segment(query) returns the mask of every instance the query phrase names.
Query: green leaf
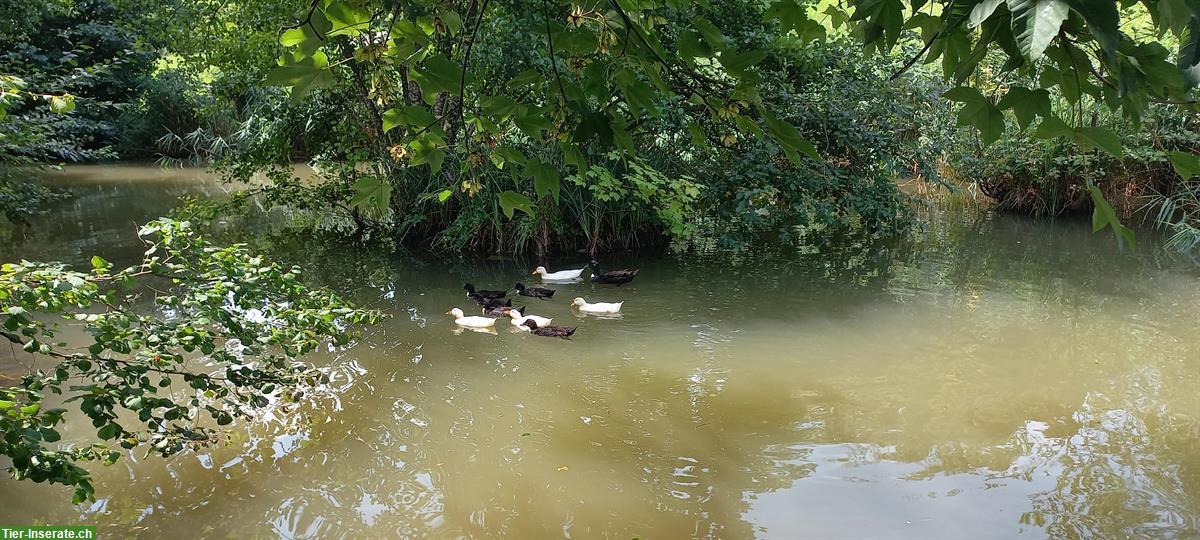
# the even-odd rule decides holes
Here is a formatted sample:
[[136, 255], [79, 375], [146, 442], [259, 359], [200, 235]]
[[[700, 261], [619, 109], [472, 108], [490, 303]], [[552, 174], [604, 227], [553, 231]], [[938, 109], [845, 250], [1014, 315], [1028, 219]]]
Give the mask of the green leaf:
[[1012, 15], [1012, 28], [1022, 52], [1033, 61], [1040, 59], [1051, 42], [1057, 35], [1070, 10], [1066, 2], [1062, 0], [1007, 0], [1007, 6]]
[[677, 47], [681, 55], [685, 58], [704, 58], [711, 57], [714, 52], [713, 48], [706, 42], [698, 32], [690, 29], [686, 29], [681, 32], [677, 38]]
[[1037, 116], [1048, 117], [1052, 115], [1050, 96], [1049, 92], [1044, 89], [1031, 90], [1023, 87], [1012, 87], [998, 103], [997, 108], [1004, 110], [1012, 109], [1022, 129], [1027, 128]]
[[778, 0], [769, 7], [764, 14], [764, 20], [778, 20], [781, 26], [785, 31], [798, 29], [808, 18], [805, 6], [798, 4], [793, 0]]
[[577, 170], [582, 171], [587, 168], [587, 163], [581, 150], [573, 143], [565, 141], [560, 141], [559, 146], [560, 150], [563, 155], [563, 159], [564, 163], [574, 166]]
[[1117, 4], [1114, 0], [1070, 0], [1070, 5], [1072, 9], [1082, 16], [1087, 25], [1087, 29], [1100, 45], [1109, 58], [1114, 58], [1121, 35], [1119, 27], [1120, 22]]
[[1169, 159], [1175, 171], [1182, 179], [1187, 180], [1195, 176], [1200, 176], [1200, 156], [1182, 151], [1173, 151], [1169, 153]]
[[412, 157], [409, 162], [410, 166], [415, 166], [425, 164], [430, 164], [431, 173], [437, 174], [442, 167], [445, 157], [445, 151], [442, 147], [444, 143], [440, 137], [427, 132], [417, 138], [410, 143], [413, 153]]
[[747, 69], [757, 64], [767, 57], [767, 53], [765, 50], [757, 49], [741, 52], [737, 52], [731, 49], [722, 52], [719, 58], [720, 62], [727, 72], [736, 77], [741, 78]]
[[1004, 0], [982, 0], [973, 7], [968, 18], [970, 28], [974, 28], [978, 27], [993, 14], [998, 7], [1006, 1]]
[[515, 210], [520, 210], [528, 215], [533, 215], [532, 202], [528, 197], [519, 193], [512, 191], [504, 191], [498, 195], [498, 199], [505, 216], [511, 219]]
[[976, 89], [971, 87], [960, 86], [947, 91], [942, 96], [947, 99], [963, 103], [957, 118], [957, 126], [973, 126], [979, 131], [982, 142], [986, 145], [998, 140], [1002, 135], [1005, 128], [1005, 123], [1002, 111]]
[[452, 190], [446, 188], [437, 194], [437, 199], [439, 203], [443, 203], [450, 198], [453, 194]]
[[354, 186], [355, 194], [350, 202], [352, 207], [381, 211], [387, 210], [390, 199], [391, 183], [385, 179], [373, 176], [363, 176], [358, 179]]
[[331, 73], [327, 68], [327, 56], [322, 52], [318, 51], [312, 55], [291, 63], [277, 67], [269, 73], [266, 82], [269, 85], [287, 87], [291, 87], [291, 96], [295, 99], [299, 99], [305, 96], [311, 89], [326, 86], [332, 83], [334, 79]]
[[485, 96], [480, 99], [480, 104], [484, 112], [489, 115], [499, 118], [506, 118], [515, 112], [518, 106], [517, 102], [506, 96]]
[[702, 35], [705, 40], [715, 49], [723, 49], [726, 44], [726, 38], [714, 24], [706, 18], [702, 16], [696, 16], [690, 20], [692, 27]]
[[987, 101], [987, 98], [978, 90], [972, 87], [966, 86], [959, 86], [946, 91], [942, 95], [943, 98], [953, 101], [965, 103]]
[[1193, 88], [1200, 85], [1200, 8], [1197, 8], [1187, 23], [1186, 40], [1181, 40], [1177, 64]]
[[1083, 127], [1076, 130], [1080, 145], [1084, 150], [1088, 150], [1092, 147], [1096, 147], [1101, 149], [1113, 156], [1119, 159], [1123, 157], [1123, 147], [1119, 137], [1114, 133], [1106, 128], [1096, 127]]
[[518, 149], [508, 146], [502, 146], [492, 150], [493, 162], [497, 162], [497, 167], [503, 169], [505, 163], [524, 164], [527, 158]]
[[111, 263], [99, 256], [92, 256], [90, 262], [93, 268], [97, 270], [102, 270], [107, 268], [111, 266]]
[[613, 132], [608, 117], [601, 112], [590, 112], [582, 116], [580, 122], [575, 131], [574, 138], [579, 144], [583, 144], [592, 139], [596, 139], [602, 146], [606, 148], [611, 146], [613, 141]]
[[366, 30], [371, 20], [371, 14], [357, 3], [345, 0], [335, 0], [328, 3], [324, 10], [325, 17], [333, 24], [327, 35], [334, 36], [339, 35], [356, 36]]
[[547, 110], [539, 107], [519, 107], [517, 113], [512, 119], [513, 123], [526, 135], [536, 141], [543, 141], [543, 136], [542, 131], [551, 129], [555, 126], [550, 118]]
[[559, 197], [560, 187], [560, 177], [557, 170], [535, 158], [532, 158], [526, 161], [524, 172], [524, 176], [533, 178], [535, 187], [535, 192], [540, 199], [548, 193], [557, 201]]
[[441, 12], [441, 17], [440, 17], [447, 28], [452, 35], [456, 34], [463, 28], [463, 21], [460, 15], [456, 12], [452, 10], [445, 10]]
[[436, 119], [429, 110], [421, 106], [412, 105], [398, 107], [385, 111], [382, 116], [384, 132], [387, 132], [399, 126], [408, 126], [418, 130], [423, 129], [435, 123]]
[[765, 109], [761, 109], [761, 113], [769, 131], [784, 148], [791, 152], [786, 154], [793, 163], [797, 163], [799, 159], [797, 152], [801, 153], [820, 163], [821, 157], [812, 143], [801, 136], [796, 128], [789, 123], [778, 119], [774, 114]]
[[296, 47], [299, 54], [299, 58], [310, 56], [320, 49], [322, 43], [322, 39], [316, 32], [310, 24], [304, 24], [298, 28], [294, 28], [287, 30], [281, 34], [279, 41], [280, 45], [287, 47]]
[[120, 427], [114, 423], [107, 423], [97, 431], [97, 436], [103, 440], [109, 440], [117, 437], [121, 431]]
[[75, 99], [73, 95], [65, 94], [67, 95], [55, 96], [50, 97], [50, 109], [53, 113], [64, 114], [73, 111], [75, 107]]
[[435, 94], [442, 91], [458, 95], [462, 81], [462, 68], [439, 54], [426, 59], [424, 65], [420, 68], [414, 69], [414, 76], [417, 80], [426, 94]]
[[852, 20], [867, 19], [867, 23], [863, 28], [863, 41], [868, 44], [874, 44], [882, 39], [883, 43], [881, 49], [887, 51], [894, 47], [899, 39], [905, 21], [904, 14], [905, 7], [902, 0], [866, 0], [856, 8]]
[[1052, 139], [1062, 137], [1071, 137], [1074, 132], [1071, 127], [1058, 117], [1054, 116], [1044, 117], [1042, 121], [1035, 130], [1033, 136], [1039, 139]]
[[615, 73], [615, 79], [626, 99], [631, 111], [636, 114], [640, 112], [650, 116], [657, 116], [661, 113], [655, 103], [655, 98], [657, 94], [650, 85], [638, 79], [630, 69], [622, 68]]
[[707, 146], [707, 140], [702, 127], [698, 122], [693, 121], [689, 122], [688, 129], [692, 144], [699, 148], [703, 148]]
[[1136, 239], [1133, 231], [1121, 223], [1110, 203], [1106, 200], [1099, 188], [1093, 184], [1089, 184], [1088, 188], [1095, 207], [1093, 214], [1093, 232], [1097, 232], [1107, 227], [1111, 227], [1120, 245], [1128, 244], [1131, 249], [1136, 248]]

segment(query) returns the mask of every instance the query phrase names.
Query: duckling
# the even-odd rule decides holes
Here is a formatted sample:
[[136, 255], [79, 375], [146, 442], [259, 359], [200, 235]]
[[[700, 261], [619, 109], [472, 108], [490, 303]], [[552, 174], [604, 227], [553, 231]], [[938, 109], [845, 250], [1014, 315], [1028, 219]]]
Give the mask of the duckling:
[[537, 266], [530, 275], [539, 275], [543, 281], [568, 281], [580, 279], [582, 273], [587, 267], [574, 270], [563, 270], [555, 272], [548, 272], [544, 266]]
[[627, 270], [617, 270], [606, 272], [600, 272], [599, 263], [593, 259], [589, 264], [592, 271], [591, 281], [595, 283], [606, 284], [615, 284], [619, 286], [623, 284], [631, 282], [639, 273], [639, 269]]
[[548, 299], [552, 297], [556, 291], [552, 289], [541, 287], [528, 287], [519, 282], [515, 284], [515, 288], [518, 292], [519, 295], [543, 299]]
[[[516, 308], [509, 306], [499, 306], [488, 308], [482, 308], [483, 316], [495, 318], [505, 317], [514, 312], [519, 314], [524, 312], [527, 306], [524, 306], [520, 308]], [[509, 300], [508, 304], [511, 304], [511, 300]]]
[[545, 337], [557, 337], [567, 339], [575, 333], [577, 327], [553, 326], [538, 327], [536, 323], [532, 320], [528, 320], [523, 323], [532, 334]]
[[470, 283], [466, 283], [463, 288], [467, 291], [469, 297], [477, 296], [490, 299], [497, 299], [506, 297], [508, 291], [494, 290], [476, 290], [474, 286]]
[[456, 307], [446, 313], [452, 315], [455, 323], [461, 326], [471, 328], [480, 328], [491, 327], [495, 325], [496, 319], [487, 317], [477, 316], [466, 316], [462, 310]]
[[578, 307], [580, 311], [588, 313], [613, 314], [620, 312], [623, 302], [613, 303], [589, 303], [582, 298], [575, 298], [572, 303], [572, 306]]
[[525, 316], [521, 314], [525, 312], [509, 311], [508, 316], [512, 319], [511, 324], [523, 330], [526, 321], [532, 321], [539, 327], [543, 327], [549, 325], [553, 319], [549, 318], [546, 318], [534, 315]]

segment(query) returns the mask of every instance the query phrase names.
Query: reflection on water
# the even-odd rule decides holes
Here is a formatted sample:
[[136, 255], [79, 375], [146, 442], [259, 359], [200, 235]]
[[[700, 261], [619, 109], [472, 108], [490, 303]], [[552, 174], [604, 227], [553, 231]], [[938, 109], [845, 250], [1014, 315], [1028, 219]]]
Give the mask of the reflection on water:
[[[242, 427], [229, 446], [167, 460], [135, 457], [96, 471], [98, 503], [74, 508], [65, 489], [1, 481], [0, 522], [94, 523], [116, 536], [396, 537], [411, 536], [825, 538], [1196, 537], [1200, 532], [1200, 338], [1195, 328], [1200, 291], [1196, 269], [1157, 257], [1147, 236], [1138, 254], [1118, 254], [1109, 236], [1093, 236], [1087, 224], [1039, 223], [942, 209], [928, 214], [929, 228], [912, 243], [880, 248], [839, 241], [799, 253], [737, 257], [686, 255], [605, 262], [643, 269], [637, 282], [618, 288], [566, 283], [553, 301], [527, 300], [531, 311], [580, 328], [570, 342], [509, 333], [455, 332], [446, 309], [470, 306], [459, 289], [464, 280], [492, 289], [525, 280], [535, 261], [442, 260], [278, 239], [275, 254], [313, 268], [316, 279], [395, 315], [354, 347], [313, 358], [331, 367], [333, 392], [299, 414], [279, 414]], [[76, 260], [119, 245], [136, 255], [131, 236], [112, 236], [126, 221], [153, 217], [183, 191], [216, 189], [184, 175], [165, 183], [76, 182], [82, 193], [3, 248], [5, 255]], [[592, 301], [627, 301], [621, 319], [575, 318], [566, 302], [577, 295]], [[582, 261], [551, 260], [553, 268]]]

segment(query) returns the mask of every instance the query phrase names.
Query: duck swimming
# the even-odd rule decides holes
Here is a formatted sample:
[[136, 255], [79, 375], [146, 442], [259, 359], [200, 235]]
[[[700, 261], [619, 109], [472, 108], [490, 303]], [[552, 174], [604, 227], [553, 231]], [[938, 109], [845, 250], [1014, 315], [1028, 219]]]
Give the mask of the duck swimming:
[[543, 281], [566, 281], [580, 279], [582, 272], [587, 268], [582, 268], [575, 270], [563, 270], [555, 272], [548, 272], [544, 266], [537, 266], [530, 275], [539, 275]]
[[639, 269], [628, 270], [628, 269], [605, 272], [600, 272], [599, 263], [594, 260], [589, 263], [592, 273], [591, 280], [593, 283], [606, 284], [615, 284], [619, 286], [623, 284], [631, 282], [639, 273]]
[[556, 290], [542, 287], [526, 287], [523, 283], [517, 282], [514, 287], [517, 291], [519, 295], [542, 299], [552, 298]]
[[476, 316], [465, 316], [464, 312], [458, 308], [454, 308], [446, 313], [452, 315], [455, 323], [461, 326], [471, 328], [483, 328], [495, 326], [496, 319], [488, 317]]
[[578, 307], [580, 311], [588, 313], [593, 313], [610, 314], [619, 313], [624, 302], [612, 303], [589, 303], [582, 298], [575, 298], [572, 303], [572, 306]]
[[518, 308], [511, 307], [511, 299], [506, 306], [498, 306], [489, 308], [485, 307], [482, 310], [483, 316], [497, 318], [509, 316], [510, 313], [515, 313], [519, 315], [524, 312], [527, 306], [525, 306]]
[[471, 299], [475, 300], [484, 310], [505, 307], [512, 308], [512, 303], [511, 299], [504, 301], [497, 299], [492, 299], [481, 297], [477, 295], [474, 296], [468, 295]]
[[524, 324], [532, 334], [545, 337], [555, 337], [567, 339], [576, 331], [577, 327], [554, 326], [538, 327], [535, 322], [531, 320], [527, 320]]
[[512, 325], [524, 330], [526, 321], [533, 321], [537, 327], [544, 327], [550, 324], [552, 320], [551, 318], [546, 318], [534, 315], [523, 316], [521, 312], [516, 312], [517, 311], [510, 311], [507, 315], [512, 319]]
[[504, 290], [476, 290], [474, 286], [470, 283], [466, 283], [463, 288], [467, 291], [468, 297], [472, 297], [477, 296], [490, 299], [495, 299], [504, 298], [507, 294], [508, 291]]

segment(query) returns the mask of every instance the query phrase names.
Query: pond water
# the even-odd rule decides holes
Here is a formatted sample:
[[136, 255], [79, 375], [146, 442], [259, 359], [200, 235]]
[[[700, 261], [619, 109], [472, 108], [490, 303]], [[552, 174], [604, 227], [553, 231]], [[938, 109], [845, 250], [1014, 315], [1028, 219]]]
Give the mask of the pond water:
[[[923, 211], [928, 225], [915, 242], [883, 250], [846, 242], [785, 255], [604, 256], [609, 264], [641, 268], [641, 276], [628, 286], [563, 285], [552, 301], [529, 300], [531, 311], [580, 328], [570, 342], [520, 334], [455, 332], [446, 309], [470, 306], [460, 290], [464, 280], [492, 289], [527, 280], [535, 260], [452, 259], [331, 246], [282, 237], [265, 249], [311, 268], [311, 278], [394, 315], [352, 347], [311, 357], [331, 370], [336, 391], [296, 414], [277, 414], [238, 426], [230, 445], [165, 460], [132, 455], [111, 467], [94, 467], [98, 502], [74, 507], [68, 489], [0, 480], [0, 523], [79, 523], [99, 525], [102, 537], [389, 538], [393, 537], [640, 538], [979, 538], [1200, 537], [1200, 271], [1157, 251], [1148, 233], [1136, 253], [1120, 253], [1109, 233], [1095, 235], [1081, 222], [1033, 222], [947, 205]], [[140, 253], [133, 226], [163, 213], [182, 194], [218, 195], [221, 188], [200, 172], [111, 167], [70, 170], [54, 180], [76, 194], [28, 228], [8, 230], [0, 255], [84, 262], [93, 252], [130, 262]], [[627, 302], [621, 319], [578, 318], [567, 305], [572, 297]], [[569, 267], [583, 258], [549, 260], [551, 267]]]

